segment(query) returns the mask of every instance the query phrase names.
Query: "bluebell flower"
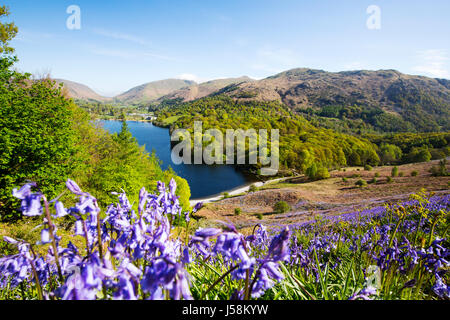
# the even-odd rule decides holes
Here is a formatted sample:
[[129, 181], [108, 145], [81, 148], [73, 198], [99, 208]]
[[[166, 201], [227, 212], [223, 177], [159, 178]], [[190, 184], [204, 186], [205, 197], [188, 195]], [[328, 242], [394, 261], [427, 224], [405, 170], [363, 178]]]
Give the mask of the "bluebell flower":
[[18, 190], [14, 189], [12, 193], [14, 197], [15, 197], [21, 200], [21, 210], [23, 215], [28, 216], [37, 216], [42, 215], [43, 211], [42, 204], [41, 202], [43, 197], [41, 193], [32, 193], [31, 190], [32, 187], [36, 187], [36, 183], [27, 183]]
[[269, 247], [268, 254], [268, 259], [269, 257], [274, 261], [284, 261], [289, 257], [290, 251], [289, 246], [289, 242], [290, 232], [289, 227], [285, 227], [280, 234], [274, 237]]

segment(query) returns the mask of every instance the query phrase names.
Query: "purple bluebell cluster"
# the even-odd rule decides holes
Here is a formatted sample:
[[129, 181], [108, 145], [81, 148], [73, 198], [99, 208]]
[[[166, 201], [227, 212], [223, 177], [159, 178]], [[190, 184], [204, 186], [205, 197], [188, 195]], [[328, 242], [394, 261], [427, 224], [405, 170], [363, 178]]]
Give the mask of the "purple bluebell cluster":
[[[244, 236], [232, 224], [222, 223], [221, 228], [200, 228], [184, 241], [177, 237], [172, 221], [183, 218], [189, 226], [190, 212], [184, 212], [178, 201], [175, 181], [171, 180], [167, 188], [161, 181], [157, 185], [158, 194], [152, 194], [141, 188], [136, 211], [124, 192], [116, 194], [119, 202], [109, 205], [103, 214], [95, 197], [84, 191], [71, 179], [65, 185], [78, 198], [74, 207], [66, 208], [59, 198], [49, 201], [36, 188], [36, 184], [30, 182], [12, 193], [21, 201], [21, 210], [25, 216], [43, 218], [40, 242], [33, 244], [4, 236], [4, 241], [18, 249], [16, 254], [0, 258], [0, 290], [23, 290], [26, 286], [40, 299], [89, 300], [102, 299], [147, 300], [205, 298], [212, 291], [218, 292], [225, 283], [229, 284], [226, 299], [270, 299], [280, 283], [288, 280], [301, 287], [302, 292], [311, 297], [314, 292], [321, 291], [324, 298], [330, 298], [325, 278], [336, 269], [347, 272], [346, 288], [352, 273], [363, 274], [362, 281], [369, 277], [369, 267], [377, 267], [381, 279], [378, 287], [354, 280], [354, 287], [340, 294], [340, 298], [351, 299], [410, 298], [414, 292], [415, 297], [450, 298], [448, 284], [449, 244], [445, 237], [448, 227], [448, 214], [450, 206], [450, 196], [415, 196], [403, 203], [387, 205], [348, 214], [325, 217], [299, 225], [268, 229], [260, 224], [255, 226], [250, 235]], [[74, 220], [73, 235], [83, 240], [84, 246], [77, 246], [70, 242], [63, 248], [55, 220], [71, 215]], [[35, 245], [49, 245], [48, 253], [44, 257], [36, 254]], [[213, 277], [205, 287], [203, 276], [212, 270]], [[309, 292], [304, 285], [316, 287]], [[192, 212], [202, 208], [198, 203]]]
[[[448, 225], [450, 202], [450, 195], [434, 196], [419, 200], [415, 197], [403, 203], [383, 206], [343, 215], [327, 217], [326, 229], [315, 221], [307, 222], [292, 228], [296, 235], [291, 246], [291, 255], [290, 264], [292, 268], [301, 267], [305, 275], [314, 275], [317, 283], [319, 280], [319, 269], [324, 269], [327, 264], [334, 269], [338, 266], [344, 256], [359, 257], [356, 261], [376, 265], [384, 276], [384, 285], [389, 282], [388, 274], [392, 273], [402, 279], [414, 278], [404, 282], [415, 285], [406, 285], [402, 289], [423, 285], [425, 276], [429, 279], [432, 285], [428, 287], [440, 298], [449, 298], [449, 289], [447, 284], [449, 261], [449, 242], [444, 238], [435, 237], [433, 226], [436, 222], [441, 221], [441, 229], [445, 233], [448, 229]], [[359, 293], [351, 295], [351, 299], [370, 299], [375, 293], [371, 287], [361, 289]], [[315, 254], [318, 254], [319, 266], [315, 261]]]
[[[198, 229], [187, 246], [173, 235], [174, 228], [171, 223], [174, 217], [183, 217], [189, 222], [189, 212], [183, 212], [176, 195], [176, 182], [172, 178], [168, 187], [160, 181], [157, 186], [158, 194], [150, 194], [142, 187], [139, 196], [139, 201], [136, 213], [125, 193], [118, 193], [118, 203], [112, 204], [106, 209], [105, 216], [101, 218], [101, 211], [96, 199], [88, 193], [83, 191], [73, 180], [67, 180], [66, 187], [79, 199], [74, 207], [66, 208], [58, 198], [49, 202], [39, 191], [35, 192], [36, 184], [30, 183], [12, 193], [22, 201], [22, 212], [28, 216], [43, 216], [41, 239], [36, 245], [52, 244], [45, 257], [40, 257], [33, 252], [34, 245], [5, 237], [5, 241], [18, 247], [18, 254], [0, 258], [1, 288], [15, 288], [23, 282], [32, 283], [41, 290], [38, 297], [78, 300], [111, 299], [183, 299], [188, 300], [193, 298], [190, 287], [192, 279], [187, 270], [193, 260], [192, 253], [208, 256], [214, 255], [225, 260], [228, 266], [235, 265], [232, 274], [234, 279], [239, 280], [246, 276], [251, 277], [256, 268], [258, 276], [254, 277], [254, 296], [260, 295], [263, 289], [271, 287], [274, 283], [269, 277], [279, 280], [283, 278], [276, 265], [278, 261], [286, 260], [288, 253], [288, 231], [284, 231], [272, 241], [267, 257], [263, 260], [252, 257], [252, 246], [262, 248], [267, 240], [267, 233], [262, 225], [249, 241], [231, 225], [225, 225], [223, 229]], [[77, 247], [71, 242], [63, 248], [53, 221], [68, 215], [74, 218], [74, 235], [84, 239], [85, 247]], [[199, 204], [194, 207], [194, 213], [203, 206]], [[259, 282], [265, 281], [263, 287]]]

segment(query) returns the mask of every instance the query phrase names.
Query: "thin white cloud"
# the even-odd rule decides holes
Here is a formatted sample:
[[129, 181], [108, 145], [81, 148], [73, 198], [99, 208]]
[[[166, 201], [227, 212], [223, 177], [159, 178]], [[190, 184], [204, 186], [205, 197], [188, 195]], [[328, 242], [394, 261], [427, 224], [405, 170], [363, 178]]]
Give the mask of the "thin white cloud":
[[418, 65], [412, 68], [413, 71], [423, 74], [431, 76], [437, 78], [450, 78], [450, 75], [448, 61], [450, 60], [446, 51], [438, 49], [431, 49], [429, 50], [419, 51], [417, 54], [417, 58], [419, 61]]
[[145, 51], [141, 51], [123, 50], [119, 49], [97, 48], [91, 48], [90, 50], [93, 54], [124, 59], [154, 59], [170, 61], [174, 61], [175, 59], [171, 57], [163, 55], [156, 54], [149, 52]]
[[151, 44], [150, 42], [145, 39], [144, 38], [129, 34], [117, 32], [109, 31], [102, 29], [95, 28], [97, 29], [93, 29], [93, 33], [100, 36], [111, 38], [111, 39], [122, 40], [135, 43], [140, 45], [147, 46]]
[[194, 81], [198, 83], [200, 83], [204, 80], [198, 76], [194, 74], [185, 73], [183, 74], [178, 75], [175, 77], [176, 79], [187, 80]]

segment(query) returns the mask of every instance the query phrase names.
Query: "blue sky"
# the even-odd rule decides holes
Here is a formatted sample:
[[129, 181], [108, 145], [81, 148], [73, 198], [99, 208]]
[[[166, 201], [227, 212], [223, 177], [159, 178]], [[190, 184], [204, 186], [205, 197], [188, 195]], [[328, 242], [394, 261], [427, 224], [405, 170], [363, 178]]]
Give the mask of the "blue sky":
[[[12, 43], [20, 60], [17, 66], [20, 70], [35, 73], [50, 72], [53, 77], [84, 83], [102, 94], [113, 95], [147, 82], [168, 78], [184, 78], [202, 81], [219, 78], [247, 75], [254, 78], [263, 78], [291, 68], [304, 67], [335, 71], [363, 69], [396, 69], [402, 72], [450, 79], [450, 0], [421, 1], [389, 0], [281, 0], [229, 0], [223, 1], [201, 0], [119, 1], [55, 0], [2, 0], [0, 4], [7, 4], [12, 11], [11, 19], [20, 27], [19, 35]], [[66, 8], [71, 5], [78, 5], [81, 10], [81, 30], [68, 30]], [[371, 30], [365, 25], [370, 15], [366, 10], [371, 5], [377, 5], [381, 10], [381, 29]]]

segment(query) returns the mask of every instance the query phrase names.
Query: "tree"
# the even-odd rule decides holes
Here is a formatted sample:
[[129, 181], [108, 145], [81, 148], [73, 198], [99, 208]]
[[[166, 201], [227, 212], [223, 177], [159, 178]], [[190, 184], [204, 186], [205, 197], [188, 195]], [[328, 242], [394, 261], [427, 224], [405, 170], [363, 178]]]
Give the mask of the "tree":
[[306, 175], [312, 180], [321, 180], [329, 178], [330, 176], [328, 169], [320, 164], [313, 163], [306, 171]]
[[380, 149], [380, 157], [383, 164], [392, 164], [398, 162], [402, 157], [402, 151], [398, 146], [390, 144], [383, 144]]
[[[18, 30], [17, 26], [13, 23], [0, 23], [0, 54], [10, 54], [14, 52], [14, 48], [10, 47], [9, 45], [9, 41], [13, 39], [16, 35], [18, 31]], [[0, 6], [0, 19], [9, 16], [10, 12], [9, 13], [9, 8], [6, 6]]]
[[427, 162], [431, 160], [431, 154], [429, 151], [428, 147], [424, 146], [420, 147], [416, 147], [411, 150], [408, 154], [406, 158], [407, 158], [407, 162], [416, 163], [423, 162]]
[[[65, 181], [83, 162], [79, 155], [82, 148], [79, 136], [74, 128], [73, 119], [77, 117], [78, 109], [71, 100], [65, 99], [60, 88], [50, 79], [31, 80], [29, 74], [22, 74], [13, 70], [13, 65], [18, 59], [9, 55], [15, 51], [7, 43], [17, 34], [17, 27], [12, 23], [0, 23], [0, 170], [0, 213], [3, 220], [15, 217], [14, 211], [18, 202], [11, 195], [14, 188], [29, 180], [35, 181], [43, 192], [52, 197], [62, 190]], [[9, 12], [3, 5], [0, 9], [0, 17], [8, 16]]]
[[309, 167], [308, 168], [305, 173], [311, 180], [315, 180], [317, 175], [317, 167], [316, 163], [314, 163]]

